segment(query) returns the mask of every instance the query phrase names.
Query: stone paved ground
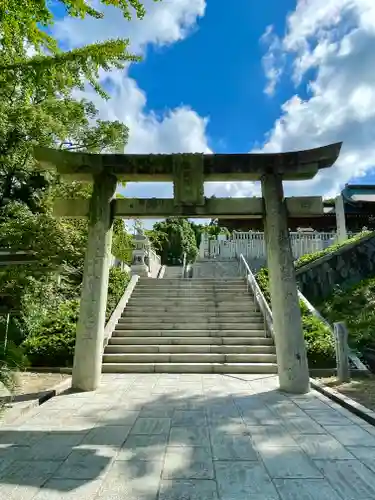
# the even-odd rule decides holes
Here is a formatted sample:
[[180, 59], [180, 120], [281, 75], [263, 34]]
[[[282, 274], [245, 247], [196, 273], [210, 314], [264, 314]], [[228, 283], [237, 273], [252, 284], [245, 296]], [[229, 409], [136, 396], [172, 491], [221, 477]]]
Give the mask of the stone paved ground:
[[375, 429], [317, 393], [291, 398], [277, 391], [277, 380], [274, 376], [216, 375], [130, 374], [126, 375], [104, 375], [101, 389], [93, 393], [67, 394], [55, 397], [16, 423], [0, 428], [0, 500], [248, 500], [373, 500], [375, 496]]

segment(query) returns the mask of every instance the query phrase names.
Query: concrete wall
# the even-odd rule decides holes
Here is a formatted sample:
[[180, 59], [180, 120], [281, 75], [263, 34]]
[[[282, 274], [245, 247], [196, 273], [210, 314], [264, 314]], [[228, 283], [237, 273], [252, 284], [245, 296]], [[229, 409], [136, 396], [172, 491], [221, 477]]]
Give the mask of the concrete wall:
[[336, 286], [347, 288], [354, 285], [364, 279], [375, 276], [375, 235], [371, 234], [360, 241], [348, 244], [332, 254], [323, 257], [301, 268], [296, 271], [297, 279], [300, 290], [305, 297], [315, 305], [330, 296]]

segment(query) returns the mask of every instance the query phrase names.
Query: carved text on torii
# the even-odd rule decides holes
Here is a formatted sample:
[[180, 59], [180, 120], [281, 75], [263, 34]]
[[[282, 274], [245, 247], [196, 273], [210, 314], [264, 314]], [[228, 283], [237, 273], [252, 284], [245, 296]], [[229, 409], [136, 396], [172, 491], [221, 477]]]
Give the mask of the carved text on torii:
[[191, 206], [193, 205], [204, 206], [204, 178], [203, 157], [200, 153], [195, 155], [180, 155], [175, 158], [173, 167], [174, 181], [174, 202], [175, 206]]

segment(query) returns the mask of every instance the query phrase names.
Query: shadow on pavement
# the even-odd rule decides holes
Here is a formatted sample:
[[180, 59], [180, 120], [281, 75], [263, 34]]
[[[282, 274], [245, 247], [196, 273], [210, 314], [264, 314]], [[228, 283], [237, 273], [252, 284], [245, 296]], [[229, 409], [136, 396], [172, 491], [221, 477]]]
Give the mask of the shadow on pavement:
[[[340, 488], [349, 488], [342, 477], [338, 479], [332, 461], [339, 460], [343, 472], [349, 462], [361, 465], [347, 449], [327, 431], [327, 426], [357, 427], [352, 421], [313, 394], [292, 398], [276, 389], [275, 377], [210, 376], [202, 375], [150, 375], [104, 376], [102, 387], [94, 393], [76, 393], [69, 391], [54, 398], [30, 413], [17, 423], [0, 427], [0, 498], [13, 499], [16, 490], [23, 500], [85, 499], [174, 500], [180, 499], [203, 500], [263, 499], [270, 500], [301, 498], [340, 500]], [[357, 498], [375, 498], [375, 472], [366, 467], [367, 475], [361, 483], [356, 483]], [[302, 487], [321, 491], [320, 496], [303, 496]], [[368, 433], [368, 443], [375, 447], [375, 437]]]

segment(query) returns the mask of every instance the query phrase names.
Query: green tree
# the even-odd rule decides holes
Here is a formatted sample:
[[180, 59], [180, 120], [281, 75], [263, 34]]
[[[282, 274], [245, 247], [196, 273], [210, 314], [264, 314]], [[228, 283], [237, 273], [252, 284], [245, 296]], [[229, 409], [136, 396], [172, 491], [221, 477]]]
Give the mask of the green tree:
[[219, 225], [217, 219], [213, 219], [209, 224], [202, 225], [202, 232], [208, 234], [210, 238], [217, 238], [218, 235], [223, 234], [230, 236], [230, 231], [225, 227]]
[[195, 222], [190, 222], [192, 228], [194, 232], [196, 242], [196, 246], [199, 248], [201, 241], [202, 238], [202, 234], [204, 230], [204, 225], [200, 224], [196, 224]]
[[[24, 42], [34, 47], [37, 51], [47, 50], [53, 52], [58, 52], [58, 47], [55, 38], [45, 29], [51, 27], [54, 23], [54, 14], [50, 7], [54, 4], [46, 0], [3, 0], [0, 5], [0, 16], [2, 28], [2, 45], [6, 48], [17, 47], [21, 47]], [[92, 2], [88, 2], [80, 0], [59, 0], [59, 4], [65, 7], [65, 13], [69, 16], [83, 19], [88, 16], [97, 19], [103, 18], [103, 13], [98, 9], [107, 6], [112, 6], [118, 8], [126, 19], [131, 20], [133, 12], [139, 20], [145, 16], [145, 9], [142, 3], [138, 0], [101, 0], [97, 2], [98, 8], [94, 7]]]
[[154, 223], [153, 231], [149, 233], [150, 240], [157, 253], [161, 255], [162, 264], [170, 264], [181, 263], [183, 259], [183, 254], [186, 253], [188, 262], [193, 262], [196, 258], [198, 251], [194, 230], [188, 220], [176, 217], [171, 217], [162, 222]]
[[134, 247], [132, 235], [128, 233], [124, 224], [123, 220], [118, 219], [114, 221], [113, 231], [112, 252], [115, 257], [121, 260], [130, 265], [132, 261], [132, 251]]
[[[75, 86], [82, 88], [85, 80], [89, 81], [102, 95], [106, 95], [102, 88], [98, 83], [98, 72], [99, 68], [106, 70], [113, 68], [123, 68], [126, 61], [134, 61], [140, 58], [128, 53], [129, 39], [110, 40], [67, 51], [61, 50], [57, 41], [51, 32], [55, 19], [52, 8], [53, 2], [46, 0], [3, 0], [0, 4], [0, 45], [4, 56], [0, 60], [0, 73], [11, 75], [15, 70], [22, 82], [29, 79], [44, 78], [48, 77], [51, 70], [59, 70], [63, 67], [69, 68]], [[64, 7], [66, 16], [82, 19], [89, 17], [100, 19], [104, 18], [103, 10], [105, 6], [112, 6], [118, 9], [125, 19], [130, 20], [133, 14], [140, 20], [145, 16], [145, 8], [139, 0], [98, 0], [96, 9], [91, 2], [80, 0], [59, 0], [59, 4]], [[36, 53], [30, 58], [24, 47], [30, 48]]]
[[[74, 89], [84, 89], [87, 81], [105, 98], [109, 98], [98, 82], [99, 70], [109, 71], [114, 68], [123, 68], [126, 62], [140, 59], [128, 52], [129, 40], [110, 40], [67, 51], [61, 49], [51, 33], [54, 17], [48, 0], [3, 0], [0, 4], [0, 246], [16, 249], [26, 249], [36, 258], [34, 263], [0, 270], [0, 293], [10, 294], [13, 301], [21, 310], [18, 335], [28, 335], [40, 331], [55, 310], [63, 312], [78, 300], [87, 234], [87, 220], [56, 220], [52, 213], [53, 200], [58, 197], [90, 197], [91, 185], [76, 183], [69, 185], [52, 172], [39, 170], [33, 157], [33, 146], [45, 146], [75, 151], [100, 152], [117, 152], [125, 146], [128, 138], [128, 128], [121, 123], [100, 120], [94, 104], [84, 99], [78, 100], [71, 97]], [[116, 6], [126, 19], [130, 19], [132, 12], [141, 19], [145, 12], [140, 0], [98, 0], [96, 10], [91, 3], [80, 0], [60, 0], [68, 16], [82, 18], [89, 16], [99, 19], [103, 17], [99, 9], [107, 5]], [[15, 367], [10, 355], [0, 362], [0, 378], [10, 376]], [[115, 225], [114, 246], [123, 251], [125, 236]]]
[[[47, 289], [53, 287], [58, 276], [66, 277], [75, 289], [80, 285], [87, 235], [87, 219], [55, 219], [52, 212], [53, 200], [57, 197], [90, 197], [92, 187], [90, 184], [68, 183], [52, 172], [38, 170], [33, 157], [33, 146], [38, 145], [89, 152], [116, 151], [125, 146], [128, 138], [128, 129], [123, 123], [98, 120], [98, 113], [93, 104], [86, 100], [75, 100], [69, 95], [75, 86], [68, 67], [63, 67], [58, 71], [52, 67], [49, 79], [41, 79], [18, 81], [0, 72], [0, 247], [28, 250], [36, 257], [35, 263], [2, 269], [0, 273], [0, 293], [11, 295], [12, 303], [25, 312], [24, 317], [27, 321], [30, 310], [24, 303], [24, 297], [33, 295], [35, 280]], [[29, 299], [28, 303], [43, 312], [43, 294], [39, 294], [38, 300]], [[6, 52], [5, 47], [0, 47], [0, 54]]]

